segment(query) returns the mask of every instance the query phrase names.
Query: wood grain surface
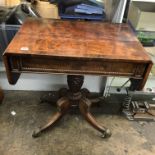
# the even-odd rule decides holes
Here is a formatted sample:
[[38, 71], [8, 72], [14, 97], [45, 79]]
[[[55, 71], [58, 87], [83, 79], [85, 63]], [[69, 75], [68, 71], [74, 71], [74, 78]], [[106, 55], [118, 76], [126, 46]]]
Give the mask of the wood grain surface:
[[7, 48], [6, 53], [15, 54], [21, 54], [46, 55], [51, 56], [66, 57], [93, 58], [98, 58], [124, 60], [131, 61], [129, 60], [150, 62], [150, 59], [146, 53], [144, 49], [135, 36], [127, 24], [114, 24], [98, 22], [73, 21], [51, 20], [43, 20], [29, 19], [24, 24], [13, 40]]

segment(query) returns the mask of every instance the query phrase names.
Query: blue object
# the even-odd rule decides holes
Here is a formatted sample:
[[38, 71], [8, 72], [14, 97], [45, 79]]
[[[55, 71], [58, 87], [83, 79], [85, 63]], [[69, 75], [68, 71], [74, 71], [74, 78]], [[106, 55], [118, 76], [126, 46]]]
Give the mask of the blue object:
[[95, 6], [82, 3], [82, 4], [76, 6], [79, 8], [86, 8], [90, 9], [99, 10], [103, 11], [104, 10], [104, 6], [100, 7], [102, 6]]
[[103, 8], [98, 7], [85, 4], [78, 4], [80, 5], [76, 5], [68, 7], [65, 9], [65, 13], [73, 13], [71, 14], [77, 13], [92, 14], [98, 14], [102, 15], [103, 13]]
[[[59, 9], [59, 15], [61, 18], [62, 19], [70, 19], [74, 20], [78, 19], [87, 20], [99, 21], [103, 20], [102, 21], [106, 20], [106, 15], [103, 8], [103, 13], [101, 14], [82, 14], [80, 13], [68, 14], [64, 11], [66, 11], [66, 7], [63, 6], [63, 4], [59, 3], [58, 7]], [[83, 4], [79, 7], [83, 6], [82, 7], [84, 6], [82, 5], [88, 5], [86, 4], [81, 3]], [[99, 11], [101, 7], [99, 5]], [[92, 5], [91, 7], [93, 7]]]

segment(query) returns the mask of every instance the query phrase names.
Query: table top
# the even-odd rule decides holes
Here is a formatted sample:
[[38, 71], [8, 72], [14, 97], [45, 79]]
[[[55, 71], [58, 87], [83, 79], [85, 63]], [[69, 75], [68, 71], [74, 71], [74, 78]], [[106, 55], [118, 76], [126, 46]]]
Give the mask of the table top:
[[79, 21], [72, 21], [54, 20], [32, 19], [30, 18], [23, 24], [19, 31], [9, 45], [4, 54], [32, 55], [39, 55], [59, 57], [83, 58], [87, 59], [87, 58], [91, 59], [95, 58], [100, 59], [104, 59], [108, 60], [108, 59], [129, 61], [142, 62], [151, 62], [151, 60], [138, 40], [132, 31], [128, 24], [115, 24], [99, 22]]

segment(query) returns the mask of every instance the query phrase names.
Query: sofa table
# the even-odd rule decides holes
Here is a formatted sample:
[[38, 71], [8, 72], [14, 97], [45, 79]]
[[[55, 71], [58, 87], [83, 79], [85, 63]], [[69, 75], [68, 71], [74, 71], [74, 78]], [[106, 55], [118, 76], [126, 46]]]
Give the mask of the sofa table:
[[41, 132], [50, 126], [54, 125], [67, 111], [71, 106], [73, 104], [77, 104], [84, 118], [96, 129], [103, 134], [103, 137], [109, 137], [111, 134], [110, 130], [98, 124], [95, 119], [91, 114], [89, 110], [92, 104], [88, 97], [88, 91], [85, 89], [81, 89], [84, 79], [84, 75], [113, 76], [129, 77], [131, 83], [130, 90], [139, 90], [143, 89], [152, 66], [152, 62], [142, 46], [133, 33], [130, 27], [126, 24], [115, 24], [98, 22], [51, 20], [35, 19], [28, 19], [22, 26], [4, 53], [3, 57], [5, 64], [8, 80], [10, 84], [15, 84], [19, 78], [21, 73], [42, 73], [63, 74], [67, 74], [68, 89], [61, 89], [59, 92], [59, 98], [57, 102], [58, 111], [51, 119], [51, 121], [33, 132], [33, 137], [39, 136]]

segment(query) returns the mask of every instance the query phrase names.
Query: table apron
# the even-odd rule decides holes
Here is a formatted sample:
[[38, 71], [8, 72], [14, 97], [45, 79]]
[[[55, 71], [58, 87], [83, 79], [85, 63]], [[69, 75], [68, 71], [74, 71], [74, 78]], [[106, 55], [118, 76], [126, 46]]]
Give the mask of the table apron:
[[54, 58], [46, 57], [48, 58], [37, 57], [32, 56], [34, 57], [27, 56], [29, 57], [23, 56], [10, 56], [9, 59], [10, 66], [11, 68], [11, 72], [26, 72], [47, 73], [52, 73], [73, 74], [82, 74], [80, 75], [88, 74], [92, 75], [121, 76], [133, 77], [138, 79], [142, 79], [145, 73], [148, 64], [135, 62], [125, 62], [121, 61], [105, 60], [98, 60], [84, 59], [86, 60], [78, 59], [74, 59], [76, 60], [70, 59]]

